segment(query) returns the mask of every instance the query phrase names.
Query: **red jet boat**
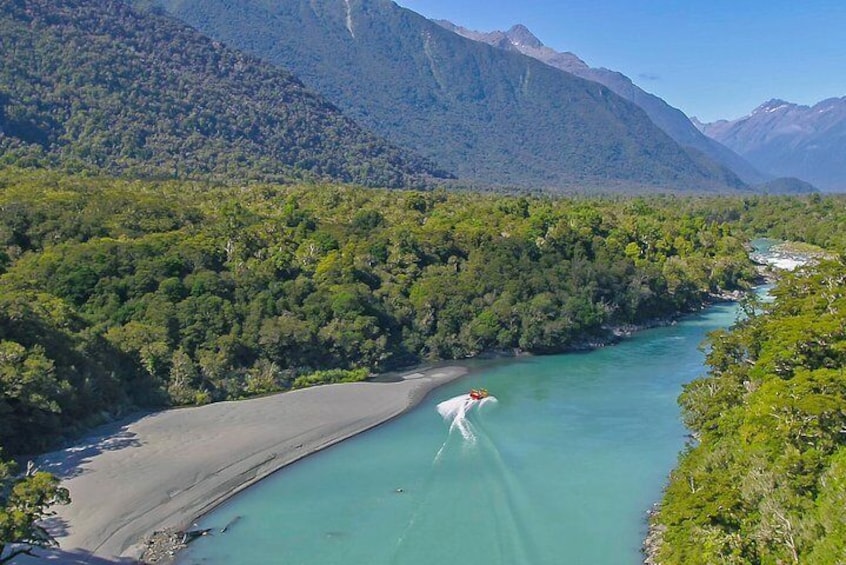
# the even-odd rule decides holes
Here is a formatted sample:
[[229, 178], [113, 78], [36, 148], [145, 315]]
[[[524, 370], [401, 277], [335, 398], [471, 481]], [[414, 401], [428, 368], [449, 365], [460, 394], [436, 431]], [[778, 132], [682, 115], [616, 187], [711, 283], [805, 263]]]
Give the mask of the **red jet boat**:
[[469, 395], [471, 399], [476, 400], [481, 400], [489, 396], [487, 389], [471, 389]]

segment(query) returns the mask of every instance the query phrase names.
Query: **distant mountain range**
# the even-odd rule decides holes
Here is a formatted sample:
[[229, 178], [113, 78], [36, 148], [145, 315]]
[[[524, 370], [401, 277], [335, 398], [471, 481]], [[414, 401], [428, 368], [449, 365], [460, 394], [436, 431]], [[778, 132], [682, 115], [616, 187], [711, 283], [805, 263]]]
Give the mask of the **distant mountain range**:
[[739, 155], [723, 145], [702, 134], [684, 113], [668, 104], [662, 99], [641, 89], [622, 73], [603, 68], [591, 68], [575, 54], [568, 52], [559, 52], [545, 45], [523, 25], [518, 24], [506, 31], [480, 32], [470, 30], [445, 20], [435, 20], [440, 26], [473, 40], [483, 42], [503, 50], [515, 51], [539, 60], [549, 65], [588, 80], [603, 84], [614, 92], [643, 109], [654, 123], [682, 146], [698, 151], [735, 172], [744, 182], [754, 185], [767, 181], [771, 177], [759, 171]]
[[0, 162], [58, 165], [66, 168], [130, 175], [240, 180], [326, 179], [380, 186], [406, 186], [420, 183], [440, 173], [433, 164], [389, 144], [358, 126], [284, 70], [220, 45], [167, 15], [138, 11], [121, 2], [106, 0], [20, 0], [0, 2]]
[[758, 167], [782, 176], [794, 176], [809, 181], [821, 189], [842, 192], [846, 191], [846, 97], [825, 100], [810, 107], [775, 99], [761, 105], [748, 116], [735, 120], [723, 120], [706, 124], [697, 122], [698, 127], [707, 135], [736, 151]]
[[697, 151], [686, 151], [651, 121], [643, 110], [600, 84], [584, 80], [514, 51], [507, 51], [464, 38], [389, 0], [239, 0], [161, 0], [156, 3], [209, 36], [291, 70], [309, 86], [322, 93], [355, 120], [401, 146], [412, 149], [471, 183], [539, 188], [616, 189], [737, 190], [746, 186], [734, 173]]

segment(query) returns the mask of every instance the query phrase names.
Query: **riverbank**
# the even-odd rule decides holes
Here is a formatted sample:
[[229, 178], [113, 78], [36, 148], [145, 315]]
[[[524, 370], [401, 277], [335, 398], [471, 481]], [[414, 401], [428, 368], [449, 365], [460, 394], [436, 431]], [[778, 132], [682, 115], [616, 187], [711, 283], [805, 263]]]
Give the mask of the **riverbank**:
[[71, 505], [56, 508], [57, 514], [46, 524], [62, 546], [57, 554], [63, 562], [98, 563], [100, 558], [129, 563], [139, 560], [146, 549], [146, 539], [153, 531], [169, 529], [186, 530], [192, 521], [233, 495], [284, 466], [398, 416], [420, 402], [432, 390], [469, 372], [460, 365], [447, 365], [387, 375], [371, 382], [329, 385], [293, 391], [267, 397], [159, 412], [128, 422], [108, 426], [78, 445], [40, 457], [38, 467], [61, 477], [72, 498]]

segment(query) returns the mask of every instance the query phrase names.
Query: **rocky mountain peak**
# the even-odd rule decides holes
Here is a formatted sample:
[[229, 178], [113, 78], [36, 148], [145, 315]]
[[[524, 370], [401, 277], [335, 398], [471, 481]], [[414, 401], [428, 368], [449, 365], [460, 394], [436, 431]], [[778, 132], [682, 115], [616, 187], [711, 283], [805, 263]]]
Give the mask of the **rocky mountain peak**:
[[512, 43], [518, 46], [522, 46], [534, 48], [539, 48], [543, 47], [543, 43], [525, 26], [521, 24], [516, 24], [509, 29], [506, 33], [507, 36]]
[[753, 115], [757, 114], [774, 112], [788, 109], [796, 106], [795, 104], [779, 99], [772, 99], [760, 105], [760, 106], [753, 111]]
[[723, 120], [705, 125], [704, 132], [749, 159], [754, 165], [782, 177], [796, 177], [809, 182], [825, 191], [846, 192], [846, 177], [843, 157], [846, 153], [846, 97], [827, 99], [812, 105], [792, 103], [781, 99], [772, 99], [758, 106], [750, 115], [731, 121]]

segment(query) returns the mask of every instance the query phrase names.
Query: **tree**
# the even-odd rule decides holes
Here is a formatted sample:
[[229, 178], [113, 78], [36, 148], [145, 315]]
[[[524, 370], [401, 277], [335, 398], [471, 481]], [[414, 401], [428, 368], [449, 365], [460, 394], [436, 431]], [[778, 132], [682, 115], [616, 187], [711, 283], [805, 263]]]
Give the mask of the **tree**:
[[40, 523], [46, 518], [54, 514], [49, 507], [59, 504], [69, 504], [70, 498], [67, 489], [59, 486], [59, 479], [49, 473], [30, 470], [22, 476], [15, 476], [14, 464], [0, 460], [0, 564], [7, 563], [20, 554], [31, 554], [33, 547], [54, 547], [58, 545], [55, 540]]
[[70, 385], [55, 374], [53, 361], [46, 356], [44, 348], [40, 345], [36, 345], [29, 349], [14, 341], [0, 340], [0, 415], [4, 415], [0, 423], [0, 440], [7, 448], [23, 450], [22, 439], [33, 431], [41, 432], [53, 429], [61, 410], [58, 400]]
[[196, 367], [191, 358], [181, 347], [175, 351], [172, 356], [169, 383], [167, 388], [169, 396], [174, 403], [179, 404], [188, 404], [194, 402], [198, 391], [193, 387], [198, 376]]

